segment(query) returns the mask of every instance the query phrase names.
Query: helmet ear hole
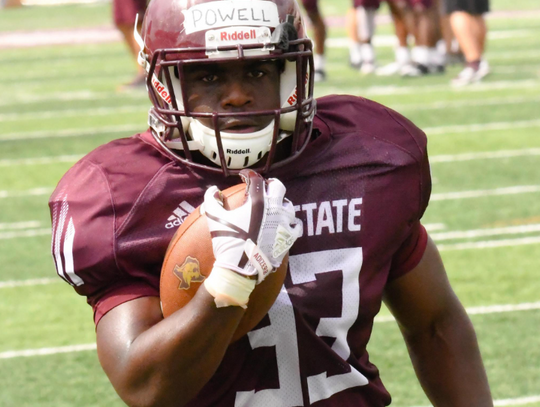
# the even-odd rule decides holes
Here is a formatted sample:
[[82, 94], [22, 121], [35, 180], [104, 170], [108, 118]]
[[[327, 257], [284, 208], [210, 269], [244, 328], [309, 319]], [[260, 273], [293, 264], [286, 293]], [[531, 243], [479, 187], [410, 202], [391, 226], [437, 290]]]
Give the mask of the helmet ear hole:
[[179, 79], [179, 74], [178, 67], [176, 66], [174, 66], [174, 75], [176, 79]]
[[245, 158], [243, 167], [247, 167], [249, 162], [249, 156], [246, 156]]

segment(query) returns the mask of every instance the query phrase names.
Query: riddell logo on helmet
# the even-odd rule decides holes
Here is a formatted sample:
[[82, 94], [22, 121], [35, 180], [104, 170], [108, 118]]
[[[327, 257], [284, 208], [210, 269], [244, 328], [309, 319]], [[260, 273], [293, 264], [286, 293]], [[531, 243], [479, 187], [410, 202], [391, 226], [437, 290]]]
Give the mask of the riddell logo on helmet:
[[155, 75], [152, 78], [152, 84], [154, 88], [162, 99], [166, 102], [170, 104], [171, 104], [171, 97], [169, 93], [163, 84], [159, 81]]
[[252, 29], [248, 31], [235, 31], [231, 33], [225, 32], [220, 32], [220, 40], [223, 41], [249, 40], [257, 38], [256, 31]]
[[[298, 97], [298, 93], [297, 88], [296, 86], [294, 90], [291, 94], [287, 100], [287, 103], [291, 106], [295, 105], [297, 101]], [[309, 80], [309, 75], [306, 75], [305, 85], [306, 84], [307, 84]]]
[[231, 150], [233, 149], [228, 149], [226, 150], [227, 154], [247, 154], [251, 153], [250, 149], [237, 149]]
[[295, 87], [294, 93], [287, 99], [287, 101], [291, 106], [295, 104], [297, 100], [298, 96], [297, 88]]
[[[269, 27], [249, 27], [236, 26], [213, 30], [208, 30], [205, 34], [205, 38], [207, 50], [206, 53], [210, 56], [220, 52], [232, 52], [230, 51], [217, 51], [217, 47], [231, 45], [268, 43], [271, 38], [271, 33]], [[251, 52], [248, 48], [246, 52]]]

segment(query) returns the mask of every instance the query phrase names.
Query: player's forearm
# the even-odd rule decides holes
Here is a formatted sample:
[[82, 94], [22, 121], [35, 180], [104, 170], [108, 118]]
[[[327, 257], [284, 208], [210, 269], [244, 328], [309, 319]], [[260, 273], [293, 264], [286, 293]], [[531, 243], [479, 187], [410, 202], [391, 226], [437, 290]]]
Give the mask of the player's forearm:
[[184, 308], [171, 315], [138, 336], [129, 347], [125, 361], [124, 372], [131, 372], [123, 377], [120, 390], [117, 386], [117, 391], [130, 406], [181, 406], [193, 398], [208, 381], [218, 368], [244, 311], [241, 307], [229, 307], [216, 309], [213, 303], [213, 299], [202, 287], [192, 301]]
[[405, 336], [411, 358], [421, 385], [435, 407], [489, 407], [493, 405], [487, 378], [481, 358], [476, 336], [471, 322], [463, 309], [455, 310], [439, 320], [430, 330], [418, 335], [410, 334]]

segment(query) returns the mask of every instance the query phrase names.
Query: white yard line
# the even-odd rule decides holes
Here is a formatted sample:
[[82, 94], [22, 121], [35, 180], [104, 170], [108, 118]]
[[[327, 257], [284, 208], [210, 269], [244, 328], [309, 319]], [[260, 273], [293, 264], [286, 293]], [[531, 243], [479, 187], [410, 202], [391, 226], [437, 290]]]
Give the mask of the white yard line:
[[40, 157], [30, 158], [8, 159], [0, 159], [0, 167], [7, 167], [31, 165], [55, 164], [60, 163], [72, 163], [78, 160], [84, 156], [80, 155], [62, 155], [60, 156], [54, 156]]
[[[130, 73], [126, 70], [116, 70], [109, 72], [106, 71], [101, 74], [99, 73], [95, 74], [95, 69], [90, 72], [79, 72], [76, 74], [59, 76], [57, 77], [53, 75], [32, 76], [17, 84], [11, 81], [0, 80], [0, 84], [3, 88], [4, 94], [11, 94], [17, 92], [25, 92], [25, 87], [32, 90], [37, 87], [43, 86], [44, 82], [49, 86], [54, 86], [54, 84], [59, 87], [66, 86], [67, 80], [75, 82], [77, 87], [88, 88], [104, 86], [104, 81], [111, 80], [115, 82], [126, 81], [130, 79]], [[128, 91], [133, 95], [138, 93], [142, 96], [146, 95], [146, 90], [142, 89]], [[115, 86], [111, 84], [110, 87]]]
[[431, 195], [430, 202], [439, 201], [454, 200], [476, 198], [490, 196], [498, 196], [540, 192], [540, 185], [527, 185], [523, 186], [517, 186], [484, 190], [475, 190], [454, 192], [442, 193], [436, 193]]
[[46, 95], [38, 94], [30, 94], [26, 93], [23, 95], [10, 95], [9, 99], [0, 100], [0, 106], [9, 106], [27, 104], [35, 104], [53, 101], [67, 101], [71, 102], [77, 100], [94, 100], [109, 99], [119, 95], [113, 93], [101, 92], [101, 93], [90, 91], [79, 91], [75, 92], [65, 92], [51, 93]]
[[20, 231], [0, 232], [0, 240], [10, 240], [15, 238], [28, 237], [32, 237], [50, 235], [52, 230], [49, 228], [43, 228], [41, 229], [31, 229]]
[[123, 106], [112, 108], [106, 107], [102, 108], [82, 109], [72, 109], [52, 111], [48, 111], [24, 113], [20, 113], [0, 114], [0, 122], [14, 121], [25, 120], [23, 121], [37, 120], [65, 118], [83, 116], [106, 116], [114, 114], [133, 113], [144, 113], [148, 110], [148, 106], [140, 105]]
[[[54, 67], [54, 69], [46, 71], [30, 70], [20, 75], [20, 87], [35, 83], [41, 83], [45, 82], [50, 83], [54, 82], [65, 83], [66, 80], [76, 80], [78, 84], [101, 83], [103, 79], [123, 75], [125, 72], [113, 67], [100, 69], [99, 71], [92, 69], [85, 71], [82, 69], [75, 71], [70, 70], [70, 73], [65, 73], [64, 70]], [[0, 80], [0, 81], [8, 90], [10, 86], [13, 86], [13, 82], [8, 80], [4, 81]], [[141, 89], [140, 95], [145, 95], [144, 90]], [[25, 71], [19, 68], [19, 72], [24, 72]], [[105, 55], [99, 59], [106, 59]]]
[[40, 188], [35, 188], [27, 190], [21, 190], [17, 191], [17, 190], [12, 191], [8, 190], [0, 190], [0, 199], [5, 198], [25, 197], [30, 196], [39, 196], [48, 195], [53, 192], [54, 188], [50, 187], [38, 187]]
[[495, 68], [493, 68], [493, 72], [495, 72], [498, 74], [510, 75], [514, 76], [517, 73], [522, 72], [533, 73], [537, 73], [540, 65], [534, 64], [531, 65], [527, 64], [521, 64], [519, 65], [499, 65]]
[[529, 156], [540, 156], [540, 148], [527, 148], [529, 149], [508, 150], [504, 150], [485, 152], [467, 153], [448, 155], [432, 155], [429, 159], [430, 163], [448, 163], [466, 161], [486, 159], [494, 159], [509, 158]]
[[46, 278], [32, 279], [20, 280], [4, 281], [0, 281], [0, 289], [5, 288], [11, 288], [29, 286], [46, 285], [55, 284], [63, 281], [57, 277], [55, 278]]
[[79, 29], [63, 30], [45, 30], [22, 32], [8, 32], [0, 34], [0, 49], [5, 48], [23, 48], [39, 46], [46, 46], [68, 44], [108, 43], [120, 41], [121, 37], [120, 32], [109, 27], [103, 28], [96, 28]]
[[21, 0], [22, 4], [25, 6], [53, 6], [69, 4], [89, 4], [102, 3], [106, 3], [110, 0]]
[[[347, 87], [349, 93], [368, 97], [375, 96], [388, 96], [401, 95], [438, 93], [442, 92], [463, 93], [486, 92], [486, 91], [503, 90], [534, 89], [540, 87], [540, 80], [529, 79], [525, 80], [486, 82], [480, 82], [471, 86], [461, 87], [452, 87], [447, 84], [427, 86], [393, 86], [395, 85], [365, 87], [361, 88], [352, 86]], [[327, 93], [342, 93], [344, 89], [336, 87], [326, 87]]]
[[39, 221], [25, 221], [23, 222], [1, 223], [0, 224], [0, 231], [3, 230], [13, 230], [26, 229], [37, 228], [41, 226], [41, 222]]
[[452, 244], [437, 244], [439, 251], [454, 251], [458, 250], [481, 249], [489, 248], [510, 247], [540, 244], [540, 236], [533, 236], [531, 237], [517, 238], [513, 239], [493, 240], [472, 242]]
[[509, 39], [514, 38], [533, 37], [538, 35], [538, 30], [526, 29], [521, 29], [519, 30], [506, 30], [492, 31], [488, 32], [487, 37], [492, 40], [497, 39]]
[[0, 135], [0, 142], [5, 141], [15, 141], [33, 139], [53, 138], [72, 137], [84, 137], [100, 135], [111, 133], [126, 133], [126, 136], [136, 132], [140, 132], [145, 130], [145, 125], [141, 123], [138, 125], [122, 125], [98, 127], [82, 129], [75, 128], [71, 129], [53, 130], [26, 132], [5, 133]]
[[532, 396], [524, 397], [509, 399], [494, 400], [494, 406], [503, 406], [524, 405], [531, 404], [535, 403], [540, 402], [540, 395], [536, 395], [538, 396]]
[[536, 310], [540, 309], [540, 302], [533, 302], [529, 303], [511, 304], [506, 304], [487, 306], [470, 307], [466, 309], [467, 313], [470, 315], [479, 315], [510, 312], [523, 311]]
[[531, 97], [519, 97], [497, 98], [485, 98], [473, 100], [467, 100], [445, 101], [421, 104], [411, 104], [407, 103], [403, 104], [395, 104], [389, 103], [388, 105], [393, 109], [400, 112], [410, 110], [433, 110], [455, 108], [461, 108], [469, 106], [490, 106], [503, 105], [505, 106], [514, 104], [531, 103], [540, 102], [540, 96], [535, 96]]
[[443, 230], [446, 229], [446, 225], [443, 223], [434, 223], [432, 224], [424, 224], [425, 229], [429, 232], [431, 233], [431, 232], [439, 230]]
[[[472, 307], [465, 308], [468, 315], [478, 315], [493, 314], [511, 312], [515, 312], [536, 310], [540, 310], [540, 302], [534, 302], [530, 303], [506, 304], [486, 306]], [[395, 320], [392, 315], [385, 315], [381, 316], [375, 316], [375, 323], [385, 323], [390, 322]]]
[[528, 225], [512, 226], [508, 227], [494, 228], [488, 228], [472, 230], [454, 231], [434, 233], [430, 234], [431, 238], [437, 242], [445, 240], [461, 239], [501, 235], [522, 234], [540, 231], [540, 224], [530, 224]]
[[431, 127], [426, 127], [422, 129], [428, 136], [450, 134], [465, 133], [480, 132], [490, 130], [502, 130], [537, 127], [540, 127], [540, 120], [524, 120], [522, 121], [515, 121], [497, 122], [476, 124], [443, 126]]
[[[494, 406], [498, 407], [502, 406], [526, 405], [535, 403], [540, 402], [540, 395], [533, 395], [535, 396], [530, 396], [508, 399], [504, 399], [494, 400]], [[416, 407], [433, 407], [430, 405], [428, 406], [413, 406]]]
[[509, 60], [514, 61], [518, 59], [525, 59], [529, 60], [533, 58], [537, 58], [540, 57], [540, 51], [532, 49], [527, 50], [519, 50], [513, 51], [509, 50], [492, 52], [488, 51], [486, 54], [486, 58], [488, 61], [501, 60]]
[[96, 346], [95, 342], [90, 344], [86, 344], [58, 347], [44, 348], [2, 352], [0, 354], [0, 359], [9, 359], [19, 357], [30, 357], [37, 356], [50, 355], [62, 353], [68, 353], [84, 351], [96, 350]]

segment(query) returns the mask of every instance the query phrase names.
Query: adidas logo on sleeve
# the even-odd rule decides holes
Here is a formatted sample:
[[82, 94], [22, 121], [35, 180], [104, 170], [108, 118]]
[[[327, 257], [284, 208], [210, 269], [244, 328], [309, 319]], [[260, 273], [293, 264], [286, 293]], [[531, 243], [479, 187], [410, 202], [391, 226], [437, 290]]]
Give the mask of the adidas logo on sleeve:
[[173, 214], [166, 220], [168, 221], [165, 226], [166, 229], [171, 229], [180, 226], [188, 215], [196, 209], [187, 202], [183, 200], [179, 205], [173, 212]]

